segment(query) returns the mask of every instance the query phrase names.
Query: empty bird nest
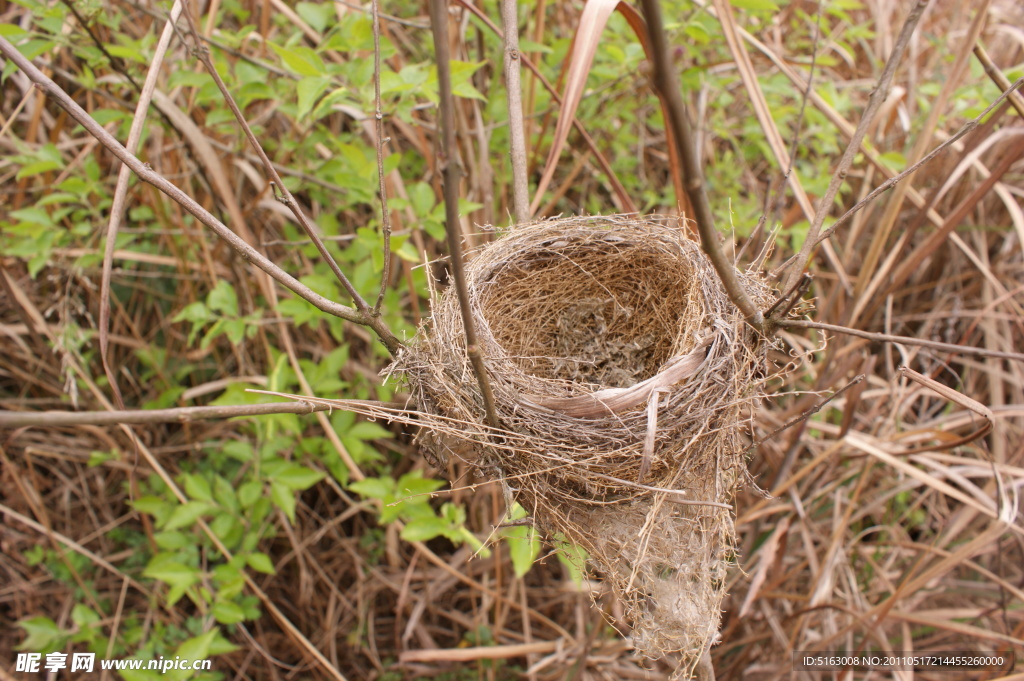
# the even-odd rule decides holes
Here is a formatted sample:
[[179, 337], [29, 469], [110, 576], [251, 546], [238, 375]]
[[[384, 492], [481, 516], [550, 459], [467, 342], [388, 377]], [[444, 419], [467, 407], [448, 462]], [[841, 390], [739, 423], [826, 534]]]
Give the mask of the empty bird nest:
[[[728, 298], [709, 260], [678, 224], [661, 219], [588, 217], [546, 221], [520, 227], [469, 255], [467, 281], [478, 342], [493, 391], [500, 428], [487, 427], [483, 402], [466, 349], [458, 300], [454, 289], [445, 290], [433, 303], [432, 319], [392, 368], [406, 379], [418, 405], [425, 441], [438, 457], [460, 456], [502, 482], [508, 495], [529, 511], [537, 527], [549, 535], [559, 533], [586, 549], [599, 571], [625, 603], [637, 649], [648, 655], [680, 654], [683, 669], [692, 668], [716, 635], [727, 570], [733, 551], [732, 494], [744, 468], [740, 436], [761, 382], [754, 377], [763, 365], [763, 350]], [[766, 286], [745, 275], [742, 281], [761, 309], [769, 296]]]

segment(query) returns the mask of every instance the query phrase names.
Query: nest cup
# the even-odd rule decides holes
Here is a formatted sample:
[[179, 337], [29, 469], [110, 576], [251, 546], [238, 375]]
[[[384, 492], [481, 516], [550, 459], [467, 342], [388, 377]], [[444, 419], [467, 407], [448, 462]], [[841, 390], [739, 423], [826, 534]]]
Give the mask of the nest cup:
[[[681, 675], [692, 668], [717, 634], [727, 568], [733, 553], [733, 519], [729, 504], [743, 468], [740, 436], [759, 382], [754, 379], [762, 353], [721, 286], [711, 263], [677, 220], [591, 217], [546, 221], [520, 227], [471, 254], [466, 272], [478, 341], [493, 388], [500, 431], [486, 427], [482, 399], [467, 356], [456, 292], [447, 289], [434, 303], [432, 319], [395, 367], [406, 376], [422, 411], [429, 445], [440, 458], [460, 456], [502, 481], [509, 496], [523, 505], [543, 532], [561, 534], [584, 549], [625, 604], [635, 646], [647, 656], [681, 655]], [[760, 305], [768, 299], [766, 286], [744, 275], [744, 283]]]

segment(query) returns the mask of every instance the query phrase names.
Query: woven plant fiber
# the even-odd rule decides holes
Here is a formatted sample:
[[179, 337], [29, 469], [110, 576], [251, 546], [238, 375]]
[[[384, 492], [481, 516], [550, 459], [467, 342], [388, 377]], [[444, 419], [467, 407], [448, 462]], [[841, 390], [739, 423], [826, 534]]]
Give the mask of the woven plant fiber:
[[[691, 669], [717, 635], [726, 574], [734, 552], [732, 497], [745, 469], [740, 438], [761, 383], [754, 378], [763, 365], [763, 349], [726, 295], [709, 260], [677, 221], [629, 217], [587, 217], [546, 221], [523, 226], [468, 255], [467, 277], [475, 327], [495, 398], [500, 429], [487, 427], [482, 398], [468, 358], [457, 296], [450, 288], [435, 299], [431, 319], [394, 367], [405, 376], [419, 406], [428, 444], [439, 457], [461, 456], [502, 482], [509, 498], [526, 507], [541, 532], [563, 535], [586, 550], [596, 568], [625, 604], [635, 647], [647, 656], [681, 655], [681, 676]], [[743, 275], [744, 284], [763, 310], [769, 291], [759, 280]]]

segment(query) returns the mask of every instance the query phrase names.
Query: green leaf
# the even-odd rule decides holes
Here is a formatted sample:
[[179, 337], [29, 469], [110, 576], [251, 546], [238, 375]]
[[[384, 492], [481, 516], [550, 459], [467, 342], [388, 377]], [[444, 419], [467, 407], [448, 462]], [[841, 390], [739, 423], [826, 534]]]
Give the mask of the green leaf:
[[26, 639], [19, 645], [15, 646], [15, 650], [25, 650], [33, 652], [48, 652], [61, 650], [69, 634], [60, 629], [54, 621], [47, 617], [40, 616], [19, 621], [17, 625], [27, 633]]
[[355, 482], [349, 485], [349, 489], [359, 494], [365, 498], [369, 498], [383, 500], [385, 497], [393, 495], [395, 488], [395, 481], [389, 477], [381, 477], [379, 478], [366, 478], [360, 481]]
[[486, 102], [486, 98], [472, 85], [471, 80], [472, 75], [487, 62], [467, 62], [456, 60], [451, 60], [450, 64], [452, 87], [452, 93], [456, 96], [466, 98], [478, 99]]
[[19, 180], [41, 174], [48, 171], [61, 169], [64, 164], [52, 161], [38, 161], [21, 166], [14, 179]]
[[296, 118], [302, 119], [310, 112], [322, 94], [328, 90], [332, 81], [332, 76], [309, 76], [300, 80], [296, 87], [298, 99], [298, 104], [296, 112]]
[[218, 280], [217, 284], [210, 292], [207, 297], [207, 304], [209, 308], [230, 317], [237, 317], [239, 313], [237, 295], [233, 287], [226, 280]]
[[504, 534], [515, 573], [520, 579], [528, 573], [540, 553], [541, 545], [536, 530], [533, 526], [518, 526], [504, 529]]
[[259, 552], [254, 552], [246, 557], [247, 564], [253, 569], [259, 572], [272, 575], [277, 573], [270, 558], [265, 553]]
[[437, 537], [445, 533], [449, 526], [445, 520], [436, 516], [422, 518], [409, 522], [403, 529], [400, 536], [407, 541], [426, 541]]
[[234, 624], [242, 622], [246, 619], [244, 610], [238, 605], [229, 601], [218, 601], [212, 607], [211, 612], [218, 623], [225, 624]]
[[238, 500], [235, 489], [229, 481], [219, 474], [214, 477], [213, 494], [215, 501], [223, 508], [233, 513], [237, 514], [240, 509]]
[[283, 485], [293, 490], [301, 491], [307, 489], [325, 477], [323, 473], [302, 466], [291, 464], [273, 475], [273, 482]]
[[262, 494], [263, 486], [259, 481], [248, 481], [240, 486], [238, 490], [238, 498], [242, 507], [247, 509], [251, 507]]
[[318, 76], [326, 74], [326, 68], [320, 56], [313, 49], [303, 46], [297, 46], [289, 48], [282, 47], [272, 43], [268, 43], [273, 50], [281, 57], [282, 61], [288, 69], [301, 76]]
[[184, 321], [188, 321], [194, 324], [205, 324], [210, 318], [209, 309], [205, 303], [198, 301], [186, 306], [173, 317], [171, 321], [177, 323]]
[[172, 512], [167, 522], [162, 529], [166, 531], [174, 530], [193, 525], [201, 516], [214, 510], [215, 506], [207, 502], [199, 501], [190, 501], [175, 508]]
[[443, 481], [430, 478], [422, 478], [422, 471], [415, 471], [404, 475], [399, 479], [395, 487], [395, 493], [397, 497], [410, 498], [426, 503], [429, 499], [431, 494], [445, 485]]
[[157, 553], [150, 561], [142, 572], [142, 576], [155, 580], [158, 580], [173, 587], [188, 587], [199, 582], [199, 570], [177, 561], [174, 553]]
[[577, 586], [581, 585], [586, 573], [586, 563], [588, 556], [586, 550], [581, 547], [566, 540], [563, 535], [557, 534], [554, 543], [556, 550], [556, 554], [560, 562], [565, 565], [569, 573], [570, 577]]
[[271, 493], [271, 499], [275, 505], [283, 511], [288, 518], [290, 522], [294, 523], [295, 517], [296, 502], [294, 493], [291, 488], [275, 481], [271, 483], [270, 489]]
[[[175, 656], [184, 659], [203, 660], [215, 655], [224, 654], [238, 649], [221, 635], [219, 628], [215, 627], [204, 633], [185, 641], [175, 650]], [[195, 672], [189, 669], [172, 669], [159, 677], [163, 681], [186, 681], [194, 678]]]
[[154, 534], [154, 541], [159, 548], [166, 551], [179, 551], [195, 544], [195, 539], [193, 535], [177, 531], [171, 531], [169, 532], [158, 532]]
[[26, 31], [20, 27], [9, 23], [0, 23], [0, 36], [11, 38], [15, 38], [27, 35]]
[[907, 166], [907, 158], [902, 154], [895, 151], [890, 151], [880, 155], [880, 159], [893, 170], [900, 171]]
[[353, 425], [351, 429], [346, 434], [351, 437], [354, 437], [361, 440], [390, 439], [393, 435], [390, 431], [375, 423], [367, 421], [360, 421]]
[[208, 502], [213, 502], [213, 496], [211, 486], [207, 480], [197, 475], [191, 474], [186, 474], [183, 476], [185, 493], [194, 500]]
[[73, 607], [71, 617], [73, 622], [79, 627], [86, 627], [99, 622], [101, 618], [90, 608], [82, 604], [77, 604]]
[[318, 4], [306, 2], [299, 2], [296, 6], [296, 11], [302, 19], [318, 32], [323, 33], [330, 23], [335, 14], [333, 3], [328, 3]]
[[773, 0], [730, 0], [731, 5], [739, 9], [757, 11], [778, 11], [779, 7]]
[[[255, 453], [252, 446], [249, 442], [242, 440], [231, 440], [223, 444], [222, 449], [223, 453], [235, 460], [245, 463], [250, 462], [254, 459]], [[253, 395], [250, 393], [243, 393], [247, 395]]]

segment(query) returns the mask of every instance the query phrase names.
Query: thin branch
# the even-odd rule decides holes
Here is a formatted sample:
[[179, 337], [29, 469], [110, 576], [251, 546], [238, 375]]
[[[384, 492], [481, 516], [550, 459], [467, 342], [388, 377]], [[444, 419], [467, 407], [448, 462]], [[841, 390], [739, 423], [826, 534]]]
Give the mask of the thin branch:
[[671, 65], [659, 0], [641, 0], [650, 38], [654, 73], [654, 84], [666, 105], [667, 117], [685, 173], [685, 189], [693, 207], [703, 249], [711, 260], [728, 295], [750, 324], [760, 331], [764, 327], [763, 314], [753, 304], [739, 280], [734, 266], [725, 256], [720, 246], [705, 188], [702, 171], [693, 144], [693, 137], [681, 97], [676, 75]]
[[893, 187], [925, 165], [929, 163], [966, 135], [976, 129], [989, 114], [1008, 97], [1024, 84], [1024, 76], [1012, 84], [978, 116], [964, 125], [952, 136], [916, 163], [881, 184], [863, 199], [856, 204], [840, 217], [837, 221], [818, 237], [815, 245], [831, 237], [837, 229], [854, 215], [865, 207], [878, 196]]
[[460, 237], [458, 203], [460, 174], [455, 137], [455, 123], [454, 104], [451, 86], [447, 0], [430, 0], [430, 11], [438, 75], [441, 140], [440, 155], [443, 160], [443, 173], [446, 216], [446, 231], [454, 280], [463, 323], [467, 352], [481, 392], [487, 423], [494, 428], [499, 427], [492, 390], [480, 348], [477, 343], [473, 314], [469, 298]]
[[[1008, 79], [991, 60], [987, 52], [979, 42], [974, 46], [973, 51], [978, 60], [983, 66], [986, 73], [999, 89], [1005, 92], [1011, 90], [1015, 90], [1020, 84], [1011, 86]], [[1015, 92], [1009, 96], [1011, 104], [1022, 118], [1024, 118], [1024, 97]]]
[[185, 6], [185, 14], [191, 34], [195, 42], [193, 53], [202, 63], [214, 81], [250, 143], [259, 157], [266, 172], [281, 194], [280, 201], [289, 207], [301, 227], [317, 249], [323, 259], [354, 302], [357, 310], [364, 315], [373, 316], [369, 306], [344, 274], [293, 196], [283, 182], [280, 176], [259, 142], [213, 63], [210, 52], [201, 39], [189, 6], [188, 0], [182, 0]]
[[746, 453], [748, 455], [763, 443], [771, 439], [783, 431], [808, 419], [832, 401], [842, 395], [848, 390], [864, 381], [867, 375], [863, 374], [859, 374], [845, 386], [803, 412], [799, 415], [752, 444], [747, 448]]
[[379, 0], [372, 0], [372, 29], [374, 45], [374, 81], [375, 103], [376, 141], [376, 154], [378, 170], [379, 188], [382, 216], [382, 229], [384, 240], [384, 259], [380, 290], [372, 312], [374, 316], [379, 315], [381, 306], [391, 274], [391, 228], [384, 168], [384, 144], [388, 141], [384, 136], [383, 116], [381, 101], [380, 73], [381, 69], [380, 29]]
[[201, 420], [220, 419], [278, 414], [306, 414], [331, 410], [330, 405], [300, 402], [291, 402], [244, 405], [204, 406], [146, 410], [141, 409], [110, 411], [84, 411], [80, 412], [52, 410], [46, 411], [0, 411], [0, 428], [36, 427], [40, 426], [53, 427], [88, 425], [183, 423]]
[[809, 328], [830, 331], [858, 337], [877, 342], [897, 343], [914, 346], [918, 346], [951, 353], [1012, 360], [1024, 362], [1024, 353], [1006, 352], [910, 337], [868, 332], [847, 327], [803, 320], [778, 320], [777, 325], [781, 327], [794, 328]]
[[506, 83], [512, 174], [513, 216], [515, 224], [526, 223], [530, 217], [527, 172], [527, 155], [524, 131], [520, 76], [520, 61], [517, 4], [516, 0], [501, 0], [501, 12], [504, 31], [504, 72]]
[[374, 318], [350, 307], [332, 301], [316, 293], [286, 272], [242, 239], [213, 215], [180, 189], [129, 152], [55, 83], [28, 60], [6, 39], [0, 35], [0, 52], [22, 70], [46, 96], [51, 98], [90, 134], [127, 166], [143, 181], [155, 187], [176, 202], [203, 224], [209, 227], [243, 257], [300, 297], [324, 312], [370, 328], [375, 331], [393, 356], [402, 344], [379, 318]]
[[790, 287], [799, 277], [809, 263], [812, 249], [817, 242], [819, 233], [826, 217], [831, 210], [835, 197], [844, 181], [870, 125], [878, 109], [888, 96], [893, 77], [921, 17], [930, 0], [918, 0], [906, 19], [880, 78], [872, 92], [864, 112], [831, 179], [825, 194], [820, 201], [808, 234], [794, 262], [796, 266], [791, 270], [787, 279], [786, 288]]

